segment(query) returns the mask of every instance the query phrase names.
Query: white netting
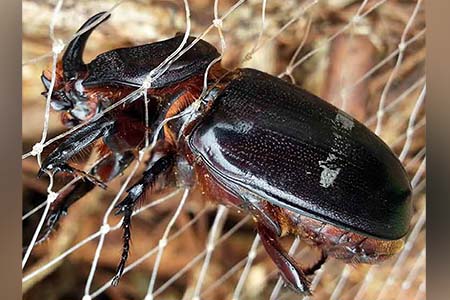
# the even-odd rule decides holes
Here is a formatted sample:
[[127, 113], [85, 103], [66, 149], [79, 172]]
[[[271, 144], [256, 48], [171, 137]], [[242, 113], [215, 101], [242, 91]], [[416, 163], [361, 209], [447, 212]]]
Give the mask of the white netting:
[[[39, 94], [44, 90], [39, 78], [43, 69], [49, 67], [52, 72], [51, 91], [54, 85], [56, 62], [73, 34], [86, 19], [100, 11], [109, 11], [113, 16], [94, 32], [87, 45], [86, 61], [109, 49], [151, 42], [172, 36], [178, 31], [184, 33], [184, 47], [189, 34], [208, 40], [220, 50], [223, 65], [229, 68], [250, 66], [291, 81], [331, 101], [362, 121], [384, 139], [404, 163], [414, 188], [414, 209], [413, 226], [406, 240], [405, 249], [394, 259], [377, 266], [353, 266], [331, 259], [316, 274], [312, 282], [315, 299], [425, 299], [425, 127], [424, 106], [426, 91], [424, 70], [425, 42], [424, 3], [420, 0], [330, 0], [278, 1], [243, 0], [239, 1], [120, 1], [23, 1], [24, 48], [23, 79], [23, 137], [25, 153], [23, 157], [24, 189], [24, 246], [29, 246], [22, 259], [24, 299], [302, 299], [283, 286], [272, 262], [267, 258], [249, 216], [228, 209], [223, 206], [204, 202], [197, 190], [183, 189], [155, 192], [134, 212], [131, 254], [119, 287], [110, 287], [121, 252], [121, 219], [112, 214], [115, 204], [121, 199], [129, 183], [141, 174], [144, 161], [155, 142], [147, 140], [145, 149], [123, 175], [108, 184], [108, 190], [95, 189], [71, 207], [67, 216], [63, 217], [58, 231], [44, 244], [34, 245], [54, 199], [79, 177], [64, 186], [55, 178], [37, 180], [35, 176], [41, 163], [41, 157], [61, 139], [86, 125], [82, 124], [70, 130], [63, 129], [56, 114], [49, 112], [49, 96], [45, 102]], [[180, 47], [154, 71], [143, 86], [108, 109], [116, 109], [126, 101], [139, 98], [176, 58], [185, 51]], [[285, 246], [303, 264], [311, 263], [314, 252], [298, 239], [287, 239]], [[86, 170], [98, 163], [98, 157], [92, 155], [81, 162]]]

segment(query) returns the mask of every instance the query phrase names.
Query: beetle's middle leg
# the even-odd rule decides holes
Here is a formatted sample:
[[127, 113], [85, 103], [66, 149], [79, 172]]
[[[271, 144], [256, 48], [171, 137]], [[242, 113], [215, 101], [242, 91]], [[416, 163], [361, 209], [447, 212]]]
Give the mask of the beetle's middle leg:
[[112, 284], [117, 285], [123, 273], [125, 266], [128, 257], [131, 237], [131, 233], [130, 229], [131, 223], [131, 219], [134, 208], [138, 201], [142, 198], [146, 191], [155, 184], [160, 175], [167, 173], [171, 169], [174, 164], [175, 160], [173, 153], [169, 152], [170, 153], [162, 153], [162, 156], [157, 153], [153, 154], [152, 159], [148, 162], [148, 166], [139, 181], [128, 189], [126, 198], [116, 205], [116, 215], [121, 214], [123, 215], [123, 221], [122, 225], [123, 231], [123, 246], [121, 258], [116, 270], [116, 274], [114, 277]]

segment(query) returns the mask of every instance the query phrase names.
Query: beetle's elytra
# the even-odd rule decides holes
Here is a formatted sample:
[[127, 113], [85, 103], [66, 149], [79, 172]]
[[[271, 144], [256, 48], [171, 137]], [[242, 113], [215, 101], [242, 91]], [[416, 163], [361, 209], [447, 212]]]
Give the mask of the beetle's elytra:
[[[159, 177], [175, 173], [176, 184], [195, 185], [210, 199], [243, 210], [252, 215], [265, 249], [279, 269], [286, 283], [297, 292], [310, 294], [308, 277], [330, 256], [349, 262], [376, 263], [390, 257], [400, 251], [411, 220], [411, 189], [406, 173], [401, 164], [385, 143], [363, 125], [342, 111], [310, 93], [280, 79], [253, 69], [224, 70], [218, 61], [208, 70], [206, 93], [202, 94], [206, 69], [219, 55], [215, 47], [201, 40], [174, 62], [155, 80], [147, 91], [149, 116], [145, 116], [143, 101], [131, 101], [100, 116], [99, 112], [139, 88], [146, 77], [180, 45], [183, 36], [179, 35], [167, 40], [135, 47], [117, 49], [101, 54], [87, 65], [82, 58], [85, 42], [97, 25], [73, 40], [66, 49], [62, 62], [58, 63], [55, 86], [51, 99], [52, 109], [61, 112], [62, 121], [69, 127], [84, 122], [89, 122], [62, 142], [43, 161], [41, 172], [62, 172], [81, 175], [89, 180], [76, 182], [52, 204], [42, 239], [46, 238], [72, 203], [79, 199], [97, 185], [104, 186], [121, 173], [135, 158], [136, 151], [144, 147], [145, 135], [157, 141], [146, 169], [139, 180], [127, 190], [127, 195], [117, 206], [117, 213], [124, 216], [123, 252], [114, 283], [118, 282], [128, 257], [131, 215], [135, 204]], [[289, 234], [299, 236], [322, 250], [322, 257], [310, 268], [301, 267], [281, 246], [278, 239]], [[89, 174], [75, 168], [69, 164], [72, 157], [93, 143], [98, 144], [103, 159]], [[84, 29], [107, 13], [100, 13], [89, 19], [80, 29]], [[47, 71], [41, 76], [48, 93], [51, 72]], [[165, 124], [162, 131], [156, 130], [163, 120], [179, 115]], [[149, 119], [149, 129], [145, 124], [145, 119]], [[195, 40], [190, 37], [186, 46]]]

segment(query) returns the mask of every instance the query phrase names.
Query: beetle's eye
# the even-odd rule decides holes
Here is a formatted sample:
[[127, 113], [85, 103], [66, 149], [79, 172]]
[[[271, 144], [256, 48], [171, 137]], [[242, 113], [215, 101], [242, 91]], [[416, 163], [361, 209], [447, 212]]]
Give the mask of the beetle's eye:
[[[73, 106], [71, 101], [68, 99], [64, 92], [55, 90], [53, 90], [53, 92], [51, 96], [50, 104], [53, 110], [58, 111], [63, 111], [68, 110]], [[42, 95], [46, 98], [48, 96], [48, 92], [50, 88], [51, 82], [51, 80], [47, 78], [43, 73], [41, 76], [41, 80], [46, 90], [40, 94]]]
[[65, 111], [71, 109], [73, 106], [72, 101], [69, 100], [66, 95], [62, 92], [55, 92], [54, 94], [53, 92], [52, 98], [50, 104], [53, 110], [54, 109], [56, 111]]
[[83, 94], [76, 90], [70, 90], [68, 96], [71, 100], [74, 103], [83, 102], [87, 100], [87, 96], [86, 98]]

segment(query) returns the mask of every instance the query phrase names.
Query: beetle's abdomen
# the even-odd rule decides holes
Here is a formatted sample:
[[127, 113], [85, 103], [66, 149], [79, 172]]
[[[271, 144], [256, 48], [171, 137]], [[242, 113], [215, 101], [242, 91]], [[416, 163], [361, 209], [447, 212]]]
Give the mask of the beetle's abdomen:
[[259, 71], [242, 68], [240, 76], [231, 81], [215, 101], [213, 108], [191, 134], [189, 144], [194, 153], [200, 156], [211, 173], [221, 182], [237, 193], [245, 193], [261, 197], [274, 204], [313, 218], [347, 229], [383, 239], [395, 240], [406, 234], [409, 226], [411, 210], [409, 181], [401, 164], [389, 148], [374, 134], [364, 126], [343, 112], [317, 97], [284, 81]]
[[379, 263], [391, 257], [399, 252], [403, 247], [404, 243], [403, 239], [391, 240], [384, 240], [368, 237], [364, 235], [343, 229], [322, 221], [317, 220], [294, 213], [287, 213], [284, 209], [284, 218], [288, 218], [290, 226], [289, 228], [290, 232], [298, 236], [304, 241], [311, 245], [320, 247], [328, 256], [343, 260], [348, 263], [366, 263], [370, 264]]

